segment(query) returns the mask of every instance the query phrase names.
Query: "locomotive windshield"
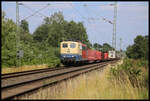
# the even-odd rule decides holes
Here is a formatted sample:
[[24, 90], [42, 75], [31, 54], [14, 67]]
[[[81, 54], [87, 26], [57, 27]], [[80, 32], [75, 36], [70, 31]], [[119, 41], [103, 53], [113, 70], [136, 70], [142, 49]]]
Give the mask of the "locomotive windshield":
[[76, 44], [75, 43], [71, 43], [70, 46], [70, 48], [75, 48], [76, 46]]
[[68, 44], [67, 43], [63, 43], [63, 48], [67, 48], [68, 46]]

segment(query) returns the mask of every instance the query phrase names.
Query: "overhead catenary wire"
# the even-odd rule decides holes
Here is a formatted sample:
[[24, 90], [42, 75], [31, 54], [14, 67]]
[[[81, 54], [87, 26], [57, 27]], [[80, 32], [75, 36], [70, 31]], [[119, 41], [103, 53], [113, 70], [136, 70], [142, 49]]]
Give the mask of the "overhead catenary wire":
[[106, 21], [111, 24], [113, 24], [113, 22], [108, 20], [102, 16], [98, 14], [93, 10], [88, 7], [87, 8], [87, 4], [84, 4], [84, 8], [85, 7], [90, 10], [92, 11], [90, 12], [95, 12], [93, 13], [100, 17], [105, 21]]
[[24, 20], [25, 20], [33, 16], [38, 13], [42, 10], [49, 6], [51, 4], [47, 4], [46, 6], [36, 11], [32, 14], [24, 18]]
[[[118, 4], [118, 6], [123, 7], [129, 7], [127, 6], [133, 7], [138, 6], [136, 7], [143, 6], [148, 6], [144, 4]], [[86, 4], [88, 6], [106, 6], [104, 7], [109, 6], [114, 6], [114, 4], [109, 4], [111, 3], [105, 4], [101, 4], [95, 3], [97, 4]], [[82, 6], [86, 5], [84, 4], [80, 4], [82, 3], [76, 5]]]
[[78, 13], [81, 18], [82, 19], [86, 19], [86, 17], [82, 16], [82, 14], [74, 7], [72, 6], [74, 5], [70, 4], [72, 7], [72, 9], [73, 7], [77, 13]]
[[[79, 15], [82, 19], [87, 21], [87, 23], [91, 24], [90, 21], [90, 19], [83, 16], [77, 8], [73, 7], [73, 6], [74, 5], [70, 4], [72, 7], [73, 8], [74, 8], [74, 9]], [[97, 32], [98, 32], [96, 28], [95, 30]], [[93, 28], [95, 28], [94, 26]], [[89, 13], [88, 12], [88, 14], [89, 14]], [[93, 43], [94, 43], [94, 42], [93, 41]]]
[[[74, 5], [70, 4], [72, 7], [73, 8], [74, 8], [75, 12], [78, 13], [81, 19], [86, 20], [90, 23], [90, 20], [100, 19], [98, 18], [94, 18], [90, 17], [92, 18], [88, 17], [85, 17], [81, 14], [83, 13], [79, 13], [81, 12], [76, 8], [74, 7], [72, 6]], [[88, 12], [88, 14], [89, 14], [89, 13]]]
[[[51, 6], [61, 5], [61, 4], [71, 4], [72, 7], [72, 3], [56, 3], [56, 4], [50, 4], [49, 2], [48, 4], [33, 4], [33, 3], [31, 3], [30, 4], [28, 3], [28, 4], [25, 4], [25, 3], [19, 3], [19, 5], [23, 5], [26, 6], [27, 8], [30, 8], [26, 6], [26, 5], [32, 5], [32, 6], [36, 6], [37, 5], [37, 6], [43, 6], [43, 5], [46, 5], [46, 8], [48, 5], [51, 5]], [[92, 13], [93, 11], [95, 12], [95, 11], [86, 6], [113, 6], [113, 4], [80, 4], [80, 3], [79, 4], [76, 3], [77, 5], [80, 5], [83, 6], [89, 9], [89, 10], [92, 10]], [[99, 14], [95, 13], [97, 15], [102, 18], [103, 20], [107, 21], [108, 23], [113, 24], [114, 23], [99, 15]], [[133, 5], [131, 4], [129, 5], [129, 4], [126, 4], [124, 5], [124, 4], [121, 4], [119, 6], [144, 6], [144, 5]], [[35, 14], [38, 13], [39, 11], [36, 11], [34, 14], [31, 14], [31, 15], [23, 19], [28, 19], [29, 17], [34, 16]], [[39, 14], [45, 17], [47, 17], [40, 13]], [[98, 18], [97, 20], [99, 20]], [[24, 4], [25, 4], [25, 5]], [[42, 10], [42, 9], [41, 9]], [[85, 18], [84, 18], [85, 19]], [[92, 18], [91, 18], [92, 19]]]
[[[95, 18], [95, 17], [92, 17], [93, 16], [91, 13], [91, 12], [89, 12], [89, 10], [88, 10], [84, 7], [88, 13], [86, 14], [91, 15], [91, 18], [88, 19], [92, 21], [93, 20], [94, 21], [94, 20], [100, 20], [101, 18]], [[95, 14], [94, 14], [95, 15]]]
[[[95, 16], [96, 15], [100, 17], [104, 20], [110, 23], [111, 24], [112, 24], [114, 23], [108, 20], [102, 16], [96, 13], [99, 13], [94, 10], [88, 7], [89, 6], [97, 6], [95, 5], [100, 6], [115, 6], [112, 4], [106, 4], [102, 5], [98, 4], [78, 4], [76, 5], [80, 5], [87, 8], [92, 11], [92, 14], [93, 12]], [[79, 14], [79, 16], [83, 19], [87, 20], [89, 24], [90, 22], [90, 20], [95, 20], [97, 19], [95, 18], [90, 18], [82, 16], [83, 14], [79, 12], [80, 10], [75, 9]], [[33, 16], [38, 13], [38, 14], [39, 14], [44, 17], [47, 17], [40, 13], [39, 12], [43, 9], [39, 9], [41, 10], [37, 11], [31, 15], [23, 19], [27, 19]], [[120, 6], [128, 7], [128, 6], [132, 7], [135, 6], [133, 7], [138, 6], [146, 6], [144, 5], [131, 5], [133, 4], [129, 5], [129, 4], [124, 5], [122, 4], [117, 5], [119, 6], [122, 7]], [[39, 6], [42, 5], [40, 6], [46, 5], [46, 6], [51, 4], [34, 4]], [[50, 6], [55, 6], [59, 4], [53, 4]], [[30, 8], [25, 5], [26, 7], [27, 8], [32, 9]], [[72, 3], [68, 3], [66, 4], [71, 4], [72, 6]], [[60, 3], [60, 5], [63, 4], [65, 3]], [[100, 19], [98, 18], [97, 18], [98, 21]], [[21, 3], [18, 4], [23, 5]], [[26, 5], [31, 5], [29, 4], [28, 4]]]
[[[129, 7], [127, 6], [133, 7], [138, 6], [136, 7], [143, 6], [149, 6], [145, 4], [119, 4], [121, 2], [118, 2], [118, 8], [119, 7]], [[110, 6], [110, 4], [109, 3], [105, 4], [99, 4], [101, 3], [105, 3], [103, 2], [98, 2], [94, 4], [87, 4], [87, 6]], [[39, 6], [48, 5], [46, 4], [42, 4], [40, 3], [41, 4], [36, 3], [38, 4], [34, 3], [24, 3], [23, 1], [24, 4], [34, 6]], [[58, 3], [53, 2], [53, 5], [51, 1], [51, 3], [51, 7], [52, 6], [58, 5], [65, 4], [67, 3], [66, 2], [56, 2]], [[85, 5], [78, 2], [72, 2], [80, 6], [81, 6]], [[9, 4], [14, 4], [14, 2], [6, 2]], [[23, 4], [21, 2], [18, 4]], [[69, 4], [71, 3], [67, 2]], [[47, 1], [46, 3], [48, 3]], [[123, 3], [122, 1], [121, 3]], [[83, 1], [83, 3], [84, 3], [84, 2]], [[50, 3], [49, 2], [49, 4], [50, 4]], [[55, 3], [55, 4], [54, 5], [54, 3]]]
[[[21, 4], [25, 7], [28, 8], [28, 9], [33, 11], [33, 9], [28, 6], [24, 4]], [[48, 17], [44, 15], [43, 14], [39, 12], [37, 13], [42, 16], [39, 17], [43, 16], [44, 17]]]

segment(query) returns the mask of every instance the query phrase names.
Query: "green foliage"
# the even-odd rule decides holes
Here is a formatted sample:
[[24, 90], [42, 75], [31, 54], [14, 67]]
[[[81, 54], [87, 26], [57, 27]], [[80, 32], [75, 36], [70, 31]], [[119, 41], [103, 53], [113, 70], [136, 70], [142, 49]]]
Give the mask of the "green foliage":
[[5, 16], [6, 15], [4, 11], [2, 11], [2, 15], [1, 16], [2, 20], [4, 20]]
[[149, 56], [148, 41], [148, 36], [144, 36], [138, 35], [134, 40], [134, 44], [131, 46], [130, 44], [127, 48], [126, 54], [128, 58], [138, 59], [142, 58], [147, 59], [149, 59], [148, 55]]
[[[21, 65], [26, 65], [49, 64], [53, 63], [52, 67], [53, 66], [58, 66], [60, 65], [59, 56], [59, 48], [53, 47], [49, 44], [44, 41], [38, 42], [34, 39], [33, 40], [33, 35], [31, 35], [28, 31], [28, 22], [23, 20], [21, 23], [21, 25], [19, 27], [20, 43], [19, 41], [20, 46], [20, 50], [24, 51], [23, 52], [23, 57], [19, 58], [21, 59]], [[9, 67], [16, 66], [16, 60], [17, 62], [16, 55], [16, 25], [12, 20], [5, 18], [5, 13], [3, 13], [2, 22], [2, 67]], [[47, 38], [40, 37], [44, 40]], [[43, 28], [45, 28], [44, 26]]]
[[139, 84], [141, 86], [148, 87], [148, 82], [149, 84], [148, 77], [148, 71], [147, 73], [148, 67], [147, 69], [148, 65], [148, 61], [144, 60], [137, 60], [127, 59], [128, 58], [124, 59], [124, 60], [123, 64], [116, 66], [118, 67], [112, 68], [111, 67], [110, 73], [113, 79], [117, 79], [119, 81], [125, 81], [126, 79], [125, 80], [126, 74], [129, 78], [129, 79], [133, 86], [137, 86], [138, 88]]
[[82, 22], [77, 23], [73, 21], [67, 22], [69, 21], [64, 20], [64, 18], [62, 12], [57, 12], [55, 13], [49, 17], [47, 17], [44, 19], [44, 23], [37, 28], [33, 35], [33, 39], [37, 41], [35, 42], [40, 42], [47, 43], [52, 46], [55, 47], [59, 47], [61, 41], [66, 40], [77, 40], [82, 42], [83, 43], [88, 45], [89, 48], [90, 43], [88, 39], [87, 32], [86, 34], [86, 29], [84, 27]]
[[108, 52], [109, 50], [113, 50], [113, 49], [108, 43], [104, 43], [102, 48], [102, 52]]
[[22, 19], [21, 24], [20, 26], [23, 31], [24, 32], [29, 33], [28, 24], [29, 23], [25, 20], [23, 20]]
[[19, 32], [17, 36], [16, 35], [16, 25], [12, 20], [5, 18], [5, 12], [3, 12], [2, 15], [2, 67], [7, 67], [16, 66], [16, 60], [17, 62], [16, 55], [16, 51], [17, 37], [21, 38], [20, 39], [19, 43], [20, 45], [19, 50], [23, 50], [23, 57], [20, 57], [21, 61], [21, 65], [27, 65], [44, 64], [48, 64], [49, 66], [50, 67], [55, 66], [59, 66], [60, 64], [60, 59], [59, 61], [60, 54], [60, 50], [58, 47], [60, 46], [60, 42], [64, 40], [72, 39], [74, 40], [78, 40], [85, 44], [87, 44], [89, 48], [90, 47], [90, 43], [88, 39], [88, 36], [82, 22], [77, 23], [73, 21], [67, 22], [69, 21], [64, 20], [64, 16], [63, 16], [62, 12], [56, 12], [52, 15], [51, 16], [44, 19], [44, 23], [37, 28], [33, 34], [29, 33], [28, 23], [26, 20], [22, 20], [20, 26], [17, 28], [19, 28]]
[[107, 43], [102, 44], [104, 45], [97, 44], [99, 43], [93, 43], [95, 44], [91, 47], [94, 49], [104, 52], [108, 52], [109, 50], [113, 50], [113, 48], [111, 47], [112, 46]]
[[98, 44], [99, 43], [94, 43], [93, 48], [95, 48], [97, 50], [102, 51], [102, 45]]
[[11, 20], [3, 17], [2, 20], [2, 42], [1, 40], [2, 44], [1, 43], [2, 47], [1, 45], [2, 51], [2, 57], [1, 55], [2, 61], [1, 60], [2, 64], [2, 68], [4, 66], [8, 66], [12, 65], [11, 66], [16, 64], [16, 46], [15, 48], [16, 44], [16, 38], [15, 40], [16, 36], [16, 27], [15, 23]]

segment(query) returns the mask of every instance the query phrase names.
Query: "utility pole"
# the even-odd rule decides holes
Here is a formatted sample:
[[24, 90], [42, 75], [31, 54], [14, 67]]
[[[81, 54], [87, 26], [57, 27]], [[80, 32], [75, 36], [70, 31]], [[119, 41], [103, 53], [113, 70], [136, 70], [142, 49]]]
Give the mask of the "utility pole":
[[121, 48], [122, 42], [122, 38], [120, 38], [120, 53], [122, 49]]
[[117, 13], [117, 2], [115, 2], [114, 5], [114, 16], [113, 25], [113, 29], [112, 42], [112, 46], [114, 49], [115, 51], [116, 49], [116, 27]]
[[20, 50], [20, 40], [19, 27], [19, 5], [17, 0], [16, 2], [16, 23], [17, 27], [16, 32], [16, 67], [19, 67], [20, 65], [20, 58], [19, 54]]
[[122, 57], [122, 51], [121, 47], [122, 43], [122, 38], [120, 38], [120, 57]]

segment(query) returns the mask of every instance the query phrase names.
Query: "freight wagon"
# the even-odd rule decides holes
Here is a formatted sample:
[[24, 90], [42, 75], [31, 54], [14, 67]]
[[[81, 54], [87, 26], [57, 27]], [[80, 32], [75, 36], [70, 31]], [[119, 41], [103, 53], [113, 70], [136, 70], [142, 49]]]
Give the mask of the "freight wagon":
[[62, 43], [61, 41], [60, 47], [60, 51], [61, 57], [60, 55], [61, 63], [63, 63], [65, 65], [73, 65], [75, 64], [90, 63], [103, 61], [107, 61], [109, 58], [108, 59], [108, 54], [107, 52], [103, 53], [100, 51], [95, 50], [91, 49], [88, 49], [86, 45], [80, 42], [70, 41], [63, 41]]

